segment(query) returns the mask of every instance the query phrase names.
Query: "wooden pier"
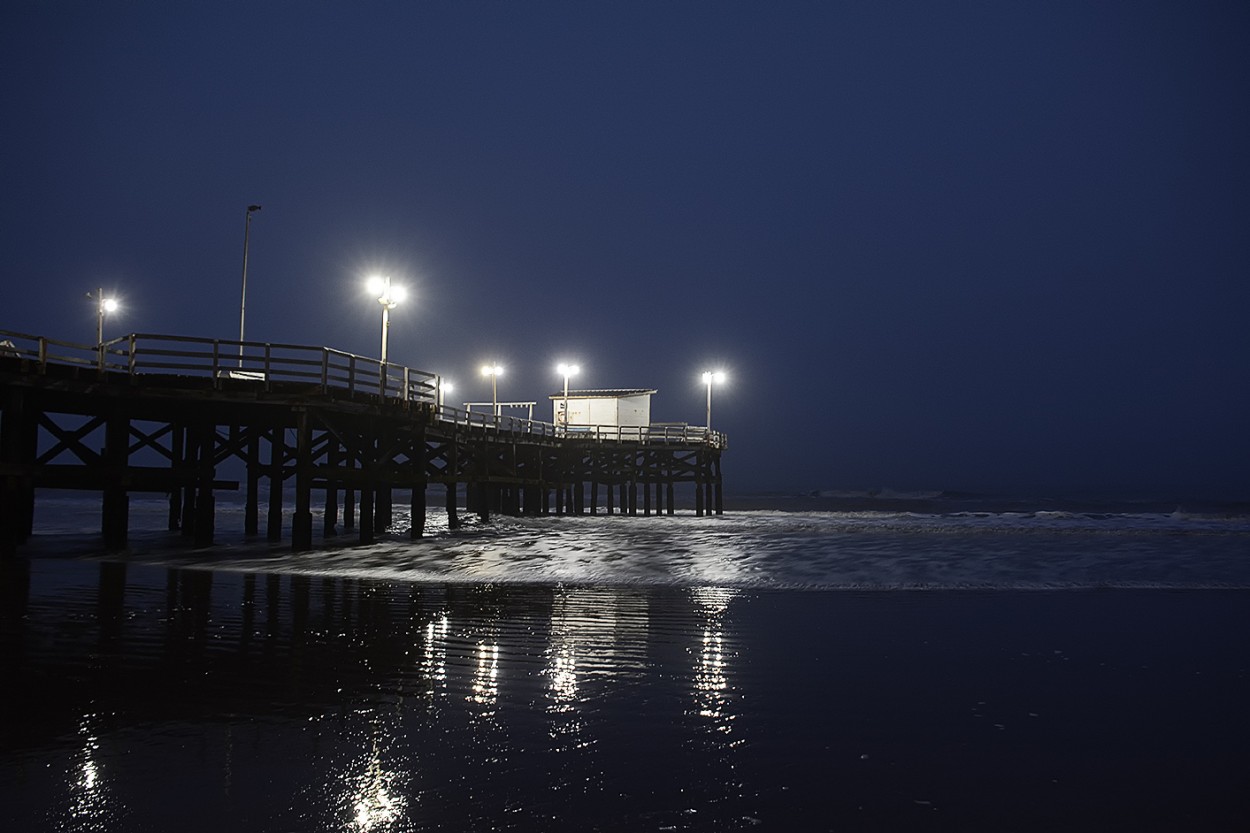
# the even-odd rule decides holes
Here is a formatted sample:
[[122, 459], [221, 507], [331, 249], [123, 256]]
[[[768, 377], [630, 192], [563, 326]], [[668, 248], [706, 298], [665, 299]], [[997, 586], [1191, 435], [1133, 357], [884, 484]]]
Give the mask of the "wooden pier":
[[[571, 426], [464, 411], [441, 404], [441, 378], [433, 374], [321, 347], [133, 334], [95, 347], [0, 330], [0, 552], [11, 553], [33, 533], [37, 490], [84, 489], [102, 494], [101, 530], [106, 548], [123, 549], [128, 541], [130, 493], [168, 493], [170, 527], [204, 546], [214, 541], [217, 493], [244, 491], [244, 535], [261, 535], [276, 543], [287, 529], [294, 550], [313, 547], [314, 498], [322, 500], [322, 534], [328, 538], [352, 530], [364, 544], [391, 527], [395, 493], [410, 500], [410, 537], [421, 538], [426, 524], [428, 486], [441, 485], [450, 528], [460, 526], [459, 505], [487, 520], [493, 514], [674, 514], [676, 491], [693, 489], [696, 515], [723, 513], [721, 457], [725, 435], [695, 426]], [[293, 506], [284, 506], [284, 494], [293, 494]]]

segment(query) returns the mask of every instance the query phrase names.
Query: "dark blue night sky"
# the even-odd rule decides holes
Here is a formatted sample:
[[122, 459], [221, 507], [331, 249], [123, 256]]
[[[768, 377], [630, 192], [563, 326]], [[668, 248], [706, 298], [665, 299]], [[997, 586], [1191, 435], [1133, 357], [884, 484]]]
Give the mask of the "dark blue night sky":
[[580, 361], [582, 387], [655, 387], [654, 420], [704, 422], [701, 370], [723, 366], [730, 380], [715, 392], [713, 423], [731, 436], [724, 469], [730, 491], [865, 488], [1250, 496], [1250, 155], [1250, 7], [1241, 2], [88, 3], [11, 1], [0, 12], [1, 328], [91, 343], [95, 310], [84, 294], [101, 286], [124, 300], [105, 336], [135, 331], [236, 338], [245, 206], [263, 204], [251, 227], [247, 337], [378, 353], [379, 306], [362, 289], [367, 274], [387, 272], [414, 294], [393, 316], [390, 359], [453, 379], [457, 400], [490, 398], [476, 367], [495, 357], [506, 367], [500, 397], [541, 401], [558, 388], [557, 361]]

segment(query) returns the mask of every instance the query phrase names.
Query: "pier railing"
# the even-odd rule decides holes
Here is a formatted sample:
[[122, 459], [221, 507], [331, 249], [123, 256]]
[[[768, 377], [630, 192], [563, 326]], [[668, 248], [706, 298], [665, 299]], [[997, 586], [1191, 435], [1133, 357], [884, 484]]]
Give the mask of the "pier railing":
[[436, 404], [440, 378], [432, 373], [324, 347], [139, 333], [135, 333], [97, 345], [86, 345], [0, 330], [0, 356], [18, 357], [34, 362], [42, 372], [48, 364], [93, 367], [100, 371], [137, 376], [160, 375], [209, 379], [216, 387], [228, 383], [249, 383], [266, 392], [281, 383], [303, 383], [324, 393], [337, 392], [371, 394], [406, 401]]
[[591, 425], [558, 426], [552, 423], [443, 406], [438, 402], [442, 379], [436, 374], [324, 347], [139, 333], [132, 334], [97, 345], [87, 345], [0, 329], [0, 360], [7, 358], [28, 362], [37, 373], [44, 373], [49, 365], [72, 366], [135, 377], [185, 377], [209, 380], [213, 387], [251, 385], [268, 392], [277, 384], [301, 383], [320, 393], [372, 394], [387, 399], [434, 405], [439, 421], [519, 436], [576, 439], [595, 443], [700, 444], [725, 449], [725, 435], [705, 427], [674, 424], [639, 426]]

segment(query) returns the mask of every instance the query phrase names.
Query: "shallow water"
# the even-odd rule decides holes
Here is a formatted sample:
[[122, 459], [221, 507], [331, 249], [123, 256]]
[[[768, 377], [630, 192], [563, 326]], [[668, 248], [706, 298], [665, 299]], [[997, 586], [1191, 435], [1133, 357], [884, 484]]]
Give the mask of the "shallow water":
[[104, 559], [68, 514], [61, 536], [39, 535], [23, 558], [3, 563], [3, 727], [0, 748], [0, 828], [18, 830], [864, 830], [1245, 829], [1250, 816], [1241, 796], [1249, 767], [1250, 623], [1244, 520], [1157, 513], [1134, 519], [1079, 515], [742, 512], [718, 518], [511, 518], [415, 542], [396, 534], [364, 548], [333, 544], [304, 555], [239, 538], [199, 551], [164, 533], [140, 533], [131, 552]]

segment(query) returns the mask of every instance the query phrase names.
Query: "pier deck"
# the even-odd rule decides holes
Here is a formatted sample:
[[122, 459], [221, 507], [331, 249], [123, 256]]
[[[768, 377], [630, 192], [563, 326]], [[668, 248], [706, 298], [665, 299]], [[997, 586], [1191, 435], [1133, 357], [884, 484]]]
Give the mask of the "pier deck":
[[[280, 541], [286, 528], [294, 549], [312, 547], [314, 494], [321, 497], [324, 536], [354, 529], [362, 543], [391, 526], [395, 491], [408, 492], [412, 538], [424, 534], [429, 484], [441, 484], [450, 527], [458, 527], [461, 489], [467, 509], [487, 520], [491, 514], [673, 513], [677, 488], [693, 489], [696, 515], [723, 512], [720, 458], [726, 446], [724, 434], [693, 426], [571, 426], [464, 411], [441, 403], [441, 379], [435, 374], [321, 347], [136, 333], [93, 347], [0, 330], [0, 551], [12, 552], [32, 534], [37, 489], [86, 489], [103, 495], [101, 528], [106, 548], [124, 549], [128, 536], [130, 492], [168, 493], [170, 527], [204, 545], [214, 540], [216, 493], [243, 489], [245, 500], [244, 534], [260, 535], [262, 484], [265, 496], [264, 529], [269, 541]], [[294, 493], [289, 516], [283, 492]]]

